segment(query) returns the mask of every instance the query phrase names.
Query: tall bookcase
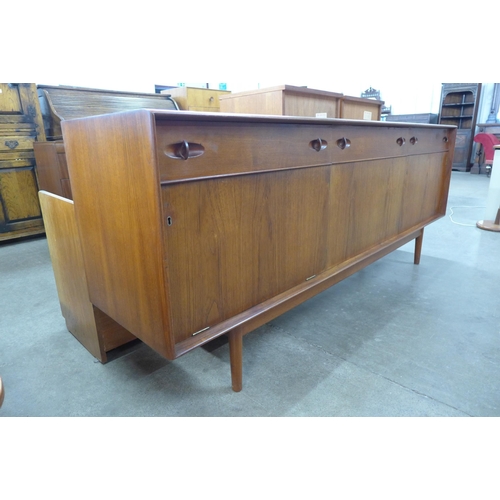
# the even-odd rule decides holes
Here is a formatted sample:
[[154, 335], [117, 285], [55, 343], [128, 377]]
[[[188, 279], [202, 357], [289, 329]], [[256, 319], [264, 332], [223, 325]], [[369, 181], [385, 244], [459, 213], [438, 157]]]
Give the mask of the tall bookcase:
[[472, 157], [473, 145], [473, 139], [475, 132], [481, 89], [481, 83], [446, 83], [442, 84], [441, 103], [439, 117], [439, 123], [458, 126], [453, 164], [453, 169], [456, 170], [469, 172], [474, 162]]

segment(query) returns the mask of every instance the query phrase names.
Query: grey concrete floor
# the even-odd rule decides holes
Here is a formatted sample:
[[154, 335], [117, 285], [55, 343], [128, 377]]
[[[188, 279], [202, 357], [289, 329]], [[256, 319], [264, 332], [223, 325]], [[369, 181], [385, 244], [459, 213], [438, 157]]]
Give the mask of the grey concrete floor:
[[231, 391], [228, 345], [219, 341], [170, 362], [140, 342], [117, 350], [105, 366], [93, 358], [66, 329], [59, 305], [45, 237], [0, 243], [0, 374], [7, 392], [0, 416], [373, 416], [500, 416], [500, 234], [476, 229], [475, 224], [483, 215], [489, 183], [487, 176], [453, 172], [447, 215], [426, 228], [420, 266], [414, 266], [412, 242], [252, 333], [244, 337], [244, 388], [239, 394]]

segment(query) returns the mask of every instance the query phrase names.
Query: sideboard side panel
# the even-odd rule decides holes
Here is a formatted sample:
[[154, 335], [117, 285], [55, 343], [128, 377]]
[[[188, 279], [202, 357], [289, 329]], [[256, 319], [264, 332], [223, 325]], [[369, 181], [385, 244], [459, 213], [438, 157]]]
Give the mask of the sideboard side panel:
[[91, 303], [165, 357], [174, 359], [173, 345], [169, 337], [169, 321], [164, 278], [161, 211], [154, 141], [155, 137], [152, 116], [149, 112], [143, 110], [135, 112], [111, 114], [62, 122], [62, 126], [77, 222], [81, 241]]

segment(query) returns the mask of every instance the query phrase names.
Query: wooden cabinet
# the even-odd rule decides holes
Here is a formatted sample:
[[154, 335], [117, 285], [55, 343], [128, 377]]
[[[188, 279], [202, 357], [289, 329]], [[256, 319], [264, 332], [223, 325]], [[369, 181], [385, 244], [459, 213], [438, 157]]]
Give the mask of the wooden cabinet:
[[0, 241], [25, 236], [43, 233], [44, 229], [40, 207], [37, 194], [38, 190], [33, 142], [45, 139], [44, 129], [35, 84], [29, 83], [0, 83]]
[[385, 117], [385, 121], [392, 122], [420, 123], [433, 124], [438, 123], [438, 119], [439, 115], [431, 113], [419, 113], [417, 114], [409, 114], [395, 115], [389, 114]]
[[140, 110], [62, 122], [76, 220], [90, 298], [95, 314], [111, 319], [170, 360], [227, 333], [230, 341], [231, 369], [234, 390], [242, 389], [242, 336], [413, 239], [416, 243], [415, 264], [419, 261], [424, 226], [445, 215], [456, 128], [439, 125], [409, 125], [322, 119]]
[[454, 125], [458, 128], [456, 141], [455, 156], [453, 162], [453, 169], [456, 170], [469, 172], [474, 162], [474, 158], [472, 158], [473, 144], [473, 139], [475, 132], [481, 89], [481, 83], [447, 83], [442, 85], [441, 104], [439, 116], [439, 123]]
[[381, 120], [381, 112], [384, 102], [371, 99], [360, 98], [344, 95], [341, 100], [341, 105], [339, 118], [363, 120]]
[[66, 198], [72, 200], [72, 195], [63, 141], [61, 140], [37, 142], [34, 145], [34, 151], [37, 163], [38, 181], [40, 189]]
[[221, 112], [297, 116], [315, 116], [319, 113], [329, 118], [339, 117], [340, 111], [340, 101], [342, 94], [286, 85], [235, 93], [221, 97]]
[[170, 94], [177, 103], [181, 110], [216, 112], [220, 111], [220, 106], [219, 97], [230, 94], [230, 91], [208, 89], [188, 87], [179, 87], [177, 88], [171, 88], [161, 92]]
[[67, 167], [64, 146], [61, 129], [61, 121], [68, 119], [105, 114], [127, 110], [144, 108], [178, 110], [177, 104], [168, 93], [163, 95], [73, 87], [39, 85], [37, 89], [46, 135], [49, 140], [45, 142], [38, 141], [34, 146], [34, 153], [36, 158], [39, 189], [67, 198], [72, 199], [71, 187]]
[[221, 106], [221, 112], [277, 115], [337, 118], [375, 120], [380, 120], [382, 101], [345, 96], [341, 93], [332, 92], [287, 85], [282, 85], [263, 89], [229, 94], [220, 98]]
[[171, 97], [169, 93], [163, 95], [157, 94], [141, 93], [90, 88], [42, 85], [38, 85], [37, 89], [47, 140], [62, 140], [61, 121], [70, 119], [144, 108], [173, 110], [178, 109], [176, 102]]

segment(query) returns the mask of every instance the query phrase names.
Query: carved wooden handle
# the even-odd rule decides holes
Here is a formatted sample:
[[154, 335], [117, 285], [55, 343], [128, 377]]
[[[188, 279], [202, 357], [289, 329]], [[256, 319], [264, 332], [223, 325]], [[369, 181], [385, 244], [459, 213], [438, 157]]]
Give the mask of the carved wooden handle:
[[344, 137], [340, 138], [342, 139], [337, 140], [337, 146], [342, 150], [350, 147], [351, 143], [351, 142], [348, 138]]
[[327, 148], [328, 143], [324, 139], [318, 138], [319, 139], [312, 140], [309, 145], [310, 145], [311, 148], [318, 152]]
[[200, 156], [204, 153], [205, 149], [201, 144], [194, 143], [190, 143], [185, 140], [178, 143], [172, 144], [167, 146], [165, 150], [165, 155], [171, 158], [176, 159], [180, 159], [185, 160], [196, 157]]

